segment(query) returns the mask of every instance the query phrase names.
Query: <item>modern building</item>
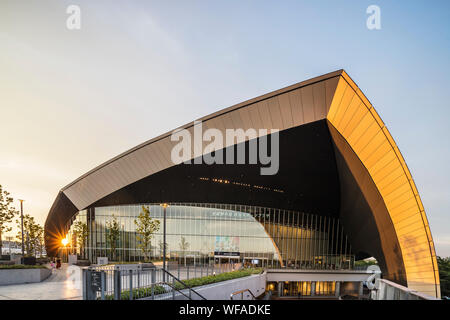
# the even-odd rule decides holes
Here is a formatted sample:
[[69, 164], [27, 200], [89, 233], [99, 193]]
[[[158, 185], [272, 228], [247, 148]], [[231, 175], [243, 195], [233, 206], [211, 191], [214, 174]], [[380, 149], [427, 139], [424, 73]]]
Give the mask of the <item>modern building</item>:
[[[198, 164], [173, 163], [171, 154], [178, 141], [172, 141], [170, 132], [143, 143], [88, 172], [61, 190], [51, 208], [45, 224], [46, 247], [49, 254], [56, 254], [61, 246], [61, 239], [70, 234], [74, 221], [85, 221], [89, 227], [89, 236], [85, 250], [90, 259], [100, 256], [111, 256], [111, 249], [105, 236], [107, 222], [116, 219], [121, 229], [115, 259], [134, 261], [143, 259], [137, 244], [135, 220], [145, 205], [153, 218], [162, 221], [164, 209], [158, 204], [167, 203], [167, 257], [205, 263], [249, 263], [278, 268], [351, 269], [355, 260], [376, 257], [385, 278], [431, 296], [440, 297], [439, 278], [434, 245], [424, 208], [410, 172], [393, 138], [372, 105], [344, 70], [339, 70], [249, 100], [201, 118], [203, 129], [216, 128], [225, 136], [227, 129], [269, 129], [268, 133], [253, 139], [226, 141], [222, 153], [235, 159], [235, 151], [242, 147], [248, 161], [252, 143], [277, 134], [279, 138], [279, 169], [274, 175], [261, 175], [261, 164], [249, 162], [229, 164], [206, 164], [201, 155], [212, 153], [204, 148], [209, 142], [194, 140], [190, 142], [192, 149], [187, 159], [201, 158]], [[162, 256], [162, 227], [152, 241], [150, 254], [154, 259]], [[195, 135], [197, 121], [180, 127]]]

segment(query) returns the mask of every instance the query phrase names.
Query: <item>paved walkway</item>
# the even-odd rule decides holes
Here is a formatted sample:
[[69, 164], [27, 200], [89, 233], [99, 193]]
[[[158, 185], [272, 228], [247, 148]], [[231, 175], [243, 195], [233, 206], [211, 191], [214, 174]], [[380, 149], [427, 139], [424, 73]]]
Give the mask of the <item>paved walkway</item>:
[[76, 266], [68, 266], [67, 264], [63, 264], [61, 269], [53, 271], [49, 278], [39, 283], [35, 283], [12, 285], [0, 286], [0, 300], [78, 300], [82, 299], [81, 280], [81, 269]]
[[[39, 283], [35, 283], [12, 285], [0, 286], [0, 300], [82, 300], [81, 273], [81, 269], [76, 266], [70, 266], [63, 264], [61, 269], [53, 271], [49, 278]], [[191, 267], [188, 269], [181, 266], [179, 271], [177, 267], [169, 270], [175, 277], [179, 276], [182, 280], [195, 277], [206, 276], [206, 269], [197, 268]], [[230, 270], [225, 270], [213, 269], [216, 274]], [[125, 275], [124, 283], [124, 287], [127, 287], [128, 281]], [[211, 274], [212, 270], [208, 268], [208, 274]], [[189, 275], [187, 273], [189, 269]]]

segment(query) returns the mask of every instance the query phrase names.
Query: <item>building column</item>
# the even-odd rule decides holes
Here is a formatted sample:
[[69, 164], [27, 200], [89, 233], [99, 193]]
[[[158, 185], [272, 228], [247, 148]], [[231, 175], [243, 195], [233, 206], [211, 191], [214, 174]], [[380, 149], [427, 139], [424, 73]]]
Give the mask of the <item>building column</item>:
[[283, 288], [284, 282], [278, 282], [278, 296], [281, 297], [283, 296]]
[[363, 290], [364, 286], [362, 281], [358, 283], [360, 284], [359, 285], [358, 298], [361, 299], [363, 295]]
[[317, 282], [313, 281], [311, 283], [311, 296], [315, 296], [316, 292], [316, 283]]
[[336, 281], [335, 286], [335, 297], [338, 298], [339, 298], [340, 294], [341, 281], [340, 283], [340, 281]]

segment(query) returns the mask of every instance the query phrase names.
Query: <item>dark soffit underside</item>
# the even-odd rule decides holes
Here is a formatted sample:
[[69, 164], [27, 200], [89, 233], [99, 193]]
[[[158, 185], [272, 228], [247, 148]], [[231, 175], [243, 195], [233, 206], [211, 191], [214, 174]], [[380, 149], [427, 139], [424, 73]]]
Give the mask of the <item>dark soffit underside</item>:
[[[333, 147], [325, 119], [313, 123], [285, 130], [280, 132], [280, 162], [278, 174], [271, 176], [260, 176], [260, 165], [222, 165], [218, 164], [210, 165], [193, 165], [181, 164], [162, 171], [140, 180], [105, 197], [95, 203], [90, 207], [139, 203], [166, 202], [230, 203], [235, 204], [252, 205], [300, 211], [328, 216], [338, 216], [339, 210], [339, 184]], [[231, 181], [229, 183], [212, 182], [213, 178]], [[233, 184], [233, 182], [248, 184], [252, 187]], [[248, 141], [244, 146], [248, 156]], [[260, 186], [268, 189], [260, 189], [252, 186]]]

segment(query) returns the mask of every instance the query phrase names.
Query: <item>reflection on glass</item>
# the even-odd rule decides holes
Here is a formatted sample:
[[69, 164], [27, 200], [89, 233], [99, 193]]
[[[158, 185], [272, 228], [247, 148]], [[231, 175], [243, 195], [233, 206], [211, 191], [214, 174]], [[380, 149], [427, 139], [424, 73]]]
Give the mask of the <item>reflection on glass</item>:
[[[252, 264], [267, 267], [330, 269], [352, 268], [354, 261], [350, 245], [338, 219], [285, 210], [250, 206], [221, 204], [172, 203], [167, 209], [167, 259], [188, 264], [204, 264], [225, 263]], [[68, 227], [70, 236], [75, 237], [72, 228], [75, 221], [83, 221], [88, 225], [89, 233], [87, 243], [81, 253], [81, 248], [73, 247], [72, 250], [94, 262], [98, 256], [112, 257], [110, 245], [106, 241], [106, 223], [116, 217], [120, 227], [120, 235], [116, 245], [116, 256], [119, 261], [143, 261], [143, 255], [137, 244], [135, 220], [142, 210], [142, 204], [89, 208], [80, 212]], [[150, 246], [150, 258], [154, 261], [162, 258], [162, 236], [162, 224], [160, 229], [155, 233]], [[158, 204], [143, 204], [149, 207], [151, 218], [163, 221], [163, 208]], [[72, 244], [78, 243], [73, 239]]]

